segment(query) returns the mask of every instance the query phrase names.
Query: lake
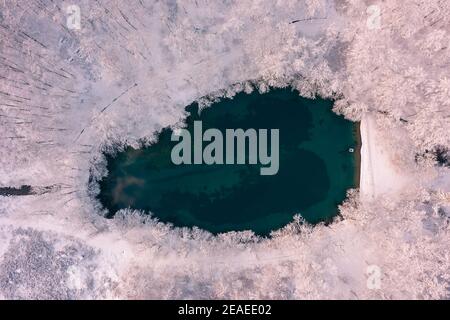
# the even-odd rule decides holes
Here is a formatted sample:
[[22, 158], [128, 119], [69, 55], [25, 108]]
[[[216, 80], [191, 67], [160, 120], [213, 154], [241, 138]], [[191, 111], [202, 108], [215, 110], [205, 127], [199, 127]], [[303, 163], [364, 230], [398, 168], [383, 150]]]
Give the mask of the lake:
[[114, 156], [107, 155], [107, 167], [109, 174], [100, 181], [100, 193], [97, 197], [112, 217], [117, 210], [128, 207], [150, 212], [162, 222], [169, 222], [176, 226], [199, 227], [215, 234], [228, 231], [252, 230], [257, 234], [264, 236], [292, 221], [295, 214], [299, 214], [311, 223], [329, 220], [338, 213], [337, 206], [345, 199], [347, 189], [356, 187], [358, 161], [356, 155], [359, 150], [357, 136], [357, 125], [331, 112], [333, 101], [321, 99], [308, 99], [300, 97], [297, 92], [290, 89], [274, 89], [267, 93], [239, 93], [232, 99], [224, 99], [200, 111], [196, 102], [187, 107], [186, 129], [193, 134], [194, 121], [202, 121], [203, 129], [214, 128], [224, 132], [228, 129], [279, 129], [279, 171], [273, 175], [260, 175], [261, 164], [185, 164], [175, 165], [171, 160], [171, 150], [178, 143], [171, 140], [172, 130], [168, 127], [158, 133], [158, 141], [150, 146], [139, 149], [128, 148]]

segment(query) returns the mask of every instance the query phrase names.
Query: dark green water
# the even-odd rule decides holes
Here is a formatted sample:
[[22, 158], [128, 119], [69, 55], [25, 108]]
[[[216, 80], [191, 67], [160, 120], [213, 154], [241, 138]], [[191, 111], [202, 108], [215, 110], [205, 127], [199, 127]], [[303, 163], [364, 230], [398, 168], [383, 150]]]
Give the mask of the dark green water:
[[356, 125], [331, 112], [332, 101], [319, 99], [313, 100], [299, 97], [298, 92], [287, 89], [277, 89], [265, 94], [239, 94], [232, 99], [225, 99], [198, 113], [198, 106], [194, 103], [186, 108], [189, 113], [186, 122], [192, 135], [193, 120], [203, 121], [203, 130], [216, 127], [224, 133], [227, 128], [279, 129], [280, 140], [279, 169], [277, 175], [265, 176], [260, 175], [260, 165], [173, 165], [170, 156], [172, 148], [178, 142], [171, 142], [171, 129], [164, 129], [159, 135], [158, 142], [149, 147], [137, 150], [130, 148], [108, 159], [108, 176], [101, 181], [99, 199], [112, 216], [117, 210], [129, 207], [152, 212], [160, 221], [172, 223], [176, 226], [195, 226], [217, 233], [233, 230], [252, 230], [259, 235], [266, 235], [292, 221], [293, 215], [298, 213], [311, 223], [327, 220], [337, 214], [337, 207], [345, 198], [347, 189], [355, 187], [355, 154], [348, 152], [349, 147], [356, 149], [355, 131]]

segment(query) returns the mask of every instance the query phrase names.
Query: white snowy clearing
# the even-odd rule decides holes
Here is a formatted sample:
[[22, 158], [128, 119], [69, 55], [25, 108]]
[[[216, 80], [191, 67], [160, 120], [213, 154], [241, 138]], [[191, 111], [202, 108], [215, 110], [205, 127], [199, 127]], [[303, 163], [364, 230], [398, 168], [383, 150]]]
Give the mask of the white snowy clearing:
[[365, 114], [361, 120], [360, 128], [361, 136], [361, 160], [360, 191], [362, 200], [372, 200], [378, 196], [401, 192], [401, 190], [407, 188], [407, 186], [414, 178], [412, 172], [405, 172], [402, 167], [395, 164], [390, 157], [390, 154], [383, 142], [382, 131], [378, 128], [374, 118]]
[[[340, 0], [269, 1], [143, 0], [118, 1], [112, 0], [8, 0], [0, 2], [0, 189], [30, 185], [34, 195], [0, 196], [0, 298], [78, 299], [89, 298], [171, 298], [376, 299], [430, 299], [449, 298], [450, 274], [450, 174], [448, 164], [450, 141], [450, 2], [437, 0], [386, 1]], [[152, 140], [157, 129], [176, 124], [184, 117], [183, 107], [196, 100], [205, 103], [241, 92], [287, 86], [293, 87], [306, 97], [335, 98], [334, 112], [361, 123], [362, 152], [361, 190], [351, 190], [335, 221], [328, 225], [306, 226], [297, 218], [282, 230], [275, 231], [270, 239], [259, 239], [251, 231], [213, 235], [201, 230], [173, 228], [132, 210], [123, 210], [109, 221], [94, 196], [99, 192], [96, 181], [106, 173], [103, 151]], [[74, 11], [66, 11], [71, 4], [80, 7], [80, 30], [70, 28]]]

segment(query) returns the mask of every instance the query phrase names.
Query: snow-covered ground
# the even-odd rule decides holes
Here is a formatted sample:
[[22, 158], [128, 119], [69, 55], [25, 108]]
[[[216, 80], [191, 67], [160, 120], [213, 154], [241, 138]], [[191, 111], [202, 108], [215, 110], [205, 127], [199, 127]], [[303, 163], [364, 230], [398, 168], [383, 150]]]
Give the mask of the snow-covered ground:
[[[50, 191], [28, 196], [0, 197], [0, 298], [334, 298], [448, 298], [450, 260], [449, 251], [449, 167], [438, 167], [433, 158], [435, 147], [450, 148], [450, 82], [448, 75], [450, 56], [450, 11], [448, 2], [423, 0], [379, 2], [365, 1], [261, 1], [138, 1], [16, 1], [1, 2], [0, 8], [0, 187], [28, 185]], [[111, 220], [104, 219], [99, 204], [92, 198], [98, 191], [97, 179], [106, 173], [102, 152], [115, 146], [134, 145], [142, 138], [150, 141], [157, 130], [182, 120], [184, 107], [195, 100], [209, 101], [244, 90], [267, 90], [271, 87], [291, 86], [307, 97], [318, 95], [337, 100], [334, 110], [353, 120], [361, 120], [362, 148], [361, 190], [350, 192], [348, 200], [341, 206], [342, 218], [329, 225], [307, 226], [297, 220], [268, 239], [259, 239], [250, 232], [231, 233], [215, 236], [201, 230], [175, 229], [133, 211], [123, 212]], [[67, 5], [78, 4], [81, 15], [80, 31], [67, 26]]]
[[396, 165], [392, 160], [390, 156], [389, 151], [382, 139], [382, 133], [376, 123], [375, 119], [369, 115], [364, 115], [361, 121], [360, 127], [362, 147], [361, 148], [361, 162], [360, 189], [361, 197], [365, 200], [372, 200], [381, 195], [390, 195], [398, 193], [407, 188], [409, 184], [414, 183], [414, 173], [406, 170], [401, 166]]

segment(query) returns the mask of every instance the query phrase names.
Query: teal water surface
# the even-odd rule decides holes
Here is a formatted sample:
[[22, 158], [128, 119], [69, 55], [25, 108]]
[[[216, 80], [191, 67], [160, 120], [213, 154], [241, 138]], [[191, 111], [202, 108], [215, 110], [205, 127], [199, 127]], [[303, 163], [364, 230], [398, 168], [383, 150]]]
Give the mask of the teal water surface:
[[222, 165], [198, 165], [188, 164], [174, 165], [171, 160], [171, 149], [177, 142], [171, 142], [172, 129], [166, 128], [159, 133], [157, 142], [150, 146], [140, 149], [129, 148], [113, 156], [107, 156], [107, 168], [109, 173], [100, 183], [99, 199], [112, 217], [117, 210], [128, 207], [152, 212], [153, 216], [164, 222], [169, 222], [177, 226], [197, 227], [216, 233], [230, 231], [251, 230], [260, 235], [266, 235], [292, 221], [294, 214], [301, 214], [310, 224], [329, 219], [337, 214], [337, 207], [345, 198], [347, 189], [355, 187], [356, 162], [354, 153], [349, 152], [349, 148], [356, 149], [355, 124], [331, 112], [333, 102], [329, 100], [303, 98], [290, 89], [274, 89], [268, 93], [262, 94], [255, 92], [250, 94], [240, 93], [232, 99], [225, 99], [200, 112], [196, 103], [187, 107], [188, 115], [186, 119], [187, 128], [193, 137], [193, 121], [202, 120], [203, 129], [216, 128], [225, 133], [225, 129], [279, 129], [279, 172], [275, 175], [260, 175], [260, 164]]

